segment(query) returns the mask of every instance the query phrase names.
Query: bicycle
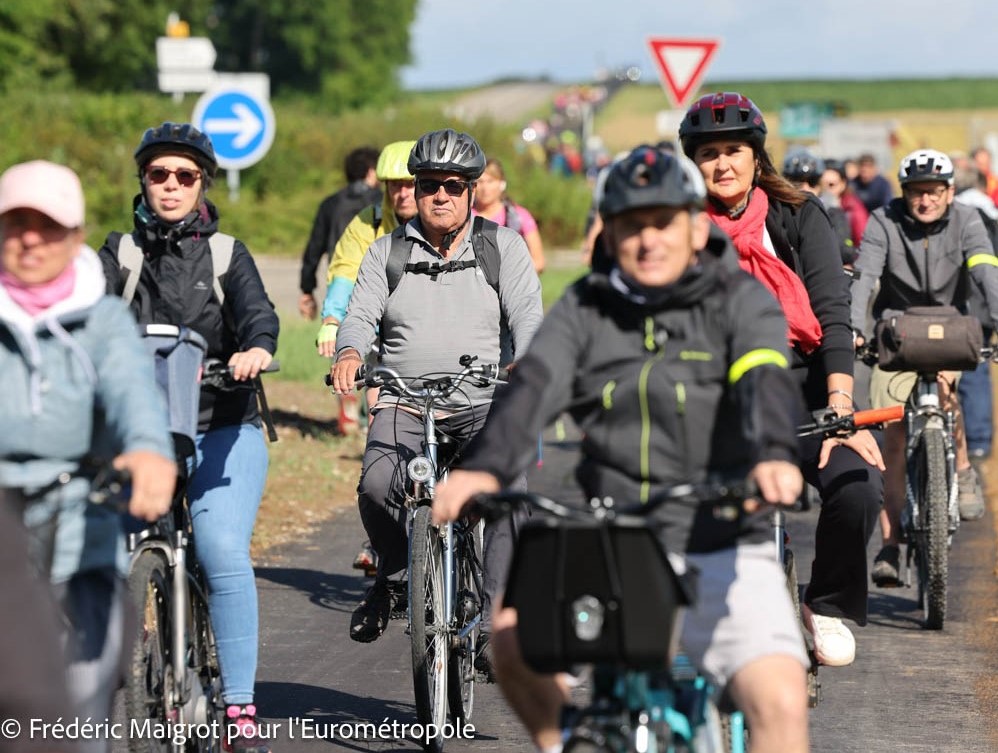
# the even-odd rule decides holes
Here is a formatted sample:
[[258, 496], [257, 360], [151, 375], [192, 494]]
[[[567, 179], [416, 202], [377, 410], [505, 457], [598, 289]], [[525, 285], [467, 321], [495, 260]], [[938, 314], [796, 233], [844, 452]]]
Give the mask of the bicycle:
[[[221, 730], [226, 723], [218, 654], [208, 608], [206, 580], [193, 552], [194, 536], [187, 501], [187, 485], [193, 473], [200, 387], [207, 384], [222, 390], [259, 389], [259, 381], [235, 382], [227, 365], [214, 359], [203, 360], [208, 346], [202, 337], [192, 330], [171, 325], [147, 325], [143, 331], [145, 342], [157, 359], [157, 378], [166, 395], [179, 477], [170, 511], [159, 520], [127, 535], [130, 564], [128, 584], [139, 620], [124, 689], [125, 711], [140, 732], [129, 736], [129, 750], [138, 753], [191, 750], [206, 753], [221, 752], [222, 735], [192, 735], [183, 743], [170, 729], [191, 729], [186, 725], [208, 725]], [[276, 361], [266, 371], [278, 370]]]
[[[923, 613], [923, 627], [930, 630], [942, 630], [946, 617], [947, 605], [948, 551], [960, 523], [954, 431], [956, 418], [953, 412], [942, 409], [936, 371], [917, 371], [915, 385], [903, 406], [905, 426], [906, 498], [901, 514], [901, 541], [907, 545], [901, 582], [906, 587], [911, 587], [911, 572], [913, 563], [918, 586], [917, 603]], [[872, 343], [857, 347], [857, 357], [869, 365], [877, 364], [877, 351]], [[981, 358], [994, 358], [997, 352], [989, 346], [980, 350]]]
[[494, 364], [471, 365], [476, 357], [462, 356], [459, 361], [463, 369], [457, 374], [433, 374], [406, 379], [390, 368], [379, 366], [359, 371], [355, 385], [380, 388], [416, 403], [423, 423], [423, 452], [407, 463], [405, 499], [409, 546], [407, 571], [403, 576], [407, 593], [407, 615], [410, 638], [416, 714], [420, 725], [435, 725], [438, 735], [423, 741], [429, 751], [442, 751], [444, 726], [448, 720], [469, 720], [473, 714], [479, 627], [483, 610], [482, 549], [483, 523], [464, 519], [438, 527], [431, 522], [430, 514], [436, 483], [444, 478], [459, 449], [454, 441], [438, 430], [436, 410], [440, 404], [466, 384], [482, 387], [505, 382], [507, 373]]
[[[682, 484], [663, 491], [646, 504], [616, 508], [611, 500], [593, 500], [589, 509], [569, 507], [539, 495], [523, 492], [507, 492], [481, 497], [475, 504], [488, 515], [502, 514], [521, 501], [551, 516], [526, 525], [520, 534], [504, 598], [507, 604], [517, 608], [520, 644], [525, 661], [537, 672], [570, 671], [579, 664], [593, 664], [591, 702], [584, 708], [568, 706], [562, 714], [564, 753], [621, 753], [625, 751], [664, 753], [746, 753], [749, 735], [741, 713], [713, 700], [714, 688], [676, 648], [678, 615], [694, 596], [689, 585], [676, 574], [647, 521], [647, 515], [660, 503], [714, 504], [713, 516], [726, 520], [742, 515], [744, 501], [755, 494], [749, 484], [708, 482], [701, 484]], [[812, 423], [798, 428], [799, 435], [845, 436], [858, 428], [900, 419], [900, 409], [837, 416], [832, 410], [814, 413]], [[772, 526], [799, 624], [801, 619], [796, 566], [786, 543], [782, 508], [773, 505]], [[817, 695], [816, 674], [808, 692]], [[588, 567], [564, 567], [568, 563], [589, 563]]]

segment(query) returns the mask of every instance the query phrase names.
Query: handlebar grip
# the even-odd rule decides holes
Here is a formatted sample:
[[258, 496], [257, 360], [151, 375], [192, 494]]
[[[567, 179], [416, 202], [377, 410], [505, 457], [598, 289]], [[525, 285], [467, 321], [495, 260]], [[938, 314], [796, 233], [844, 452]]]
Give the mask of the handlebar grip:
[[855, 412], [852, 417], [854, 425], [858, 427], [891, 422], [901, 420], [904, 415], [904, 405], [897, 405], [885, 408], [865, 410]]
[[504, 367], [498, 369], [495, 377], [498, 381], [507, 382], [509, 381], [510, 371], [508, 367]]
[[275, 373], [280, 371], [280, 363], [276, 358], [264, 369], [262, 369], [260, 373]]

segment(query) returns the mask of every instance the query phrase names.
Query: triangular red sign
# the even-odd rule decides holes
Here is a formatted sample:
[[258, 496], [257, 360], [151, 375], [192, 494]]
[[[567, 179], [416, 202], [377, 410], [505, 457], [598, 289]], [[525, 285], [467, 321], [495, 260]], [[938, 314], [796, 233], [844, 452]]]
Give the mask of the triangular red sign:
[[660, 71], [665, 91], [674, 108], [679, 109], [685, 107], [688, 96], [697, 90], [705, 72], [720, 43], [719, 39], [664, 38], [653, 37], [648, 39], [654, 61]]

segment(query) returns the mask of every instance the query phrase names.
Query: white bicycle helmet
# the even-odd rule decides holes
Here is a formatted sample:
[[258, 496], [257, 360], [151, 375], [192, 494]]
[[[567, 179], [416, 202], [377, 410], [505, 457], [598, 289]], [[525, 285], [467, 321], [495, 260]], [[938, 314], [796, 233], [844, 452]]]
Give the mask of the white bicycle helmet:
[[909, 154], [901, 160], [898, 172], [898, 178], [901, 185], [921, 181], [941, 181], [953, 186], [954, 181], [954, 165], [947, 155], [939, 151], [931, 149], [920, 149]]

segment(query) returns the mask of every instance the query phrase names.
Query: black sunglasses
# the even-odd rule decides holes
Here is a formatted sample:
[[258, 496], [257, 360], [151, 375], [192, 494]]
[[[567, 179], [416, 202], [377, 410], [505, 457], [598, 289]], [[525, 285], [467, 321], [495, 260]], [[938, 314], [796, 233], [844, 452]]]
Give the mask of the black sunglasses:
[[430, 178], [417, 178], [415, 181], [417, 187], [420, 192], [426, 195], [435, 195], [442, 186], [450, 197], [457, 197], [462, 195], [469, 184], [468, 182], [459, 180], [450, 180], [442, 181]]
[[202, 176], [200, 171], [188, 168], [180, 168], [172, 170], [168, 168], [160, 166], [148, 167], [145, 174], [148, 180], [153, 184], [160, 184], [164, 183], [168, 180], [170, 175], [174, 175], [181, 186], [186, 187], [193, 187]]

